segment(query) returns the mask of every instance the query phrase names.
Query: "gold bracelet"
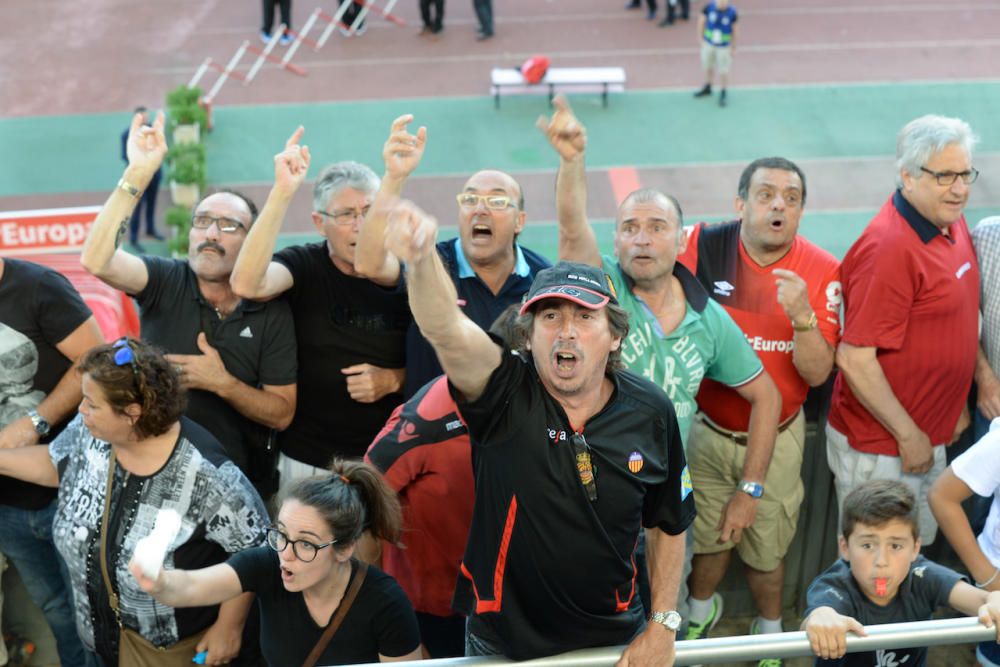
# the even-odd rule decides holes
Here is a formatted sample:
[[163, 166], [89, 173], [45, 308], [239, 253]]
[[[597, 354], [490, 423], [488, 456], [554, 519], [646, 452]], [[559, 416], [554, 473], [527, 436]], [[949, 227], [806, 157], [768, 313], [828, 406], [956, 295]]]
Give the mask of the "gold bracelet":
[[817, 316], [814, 310], [805, 324], [799, 324], [792, 320], [792, 327], [794, 331], [801, 332], [809, 331], [817, 327]]
[[118, 181], [117, 188], [125, 192], [133, 197], [137, 197], [141, 193], [140, 189], [131, 183], [127, 181], [123, 178]]

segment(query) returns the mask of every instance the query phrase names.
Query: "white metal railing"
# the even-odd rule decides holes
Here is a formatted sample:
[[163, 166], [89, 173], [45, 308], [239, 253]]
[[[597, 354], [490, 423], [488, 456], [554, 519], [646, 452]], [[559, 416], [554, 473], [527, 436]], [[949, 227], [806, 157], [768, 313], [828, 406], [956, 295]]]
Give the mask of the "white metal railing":
[[[995, 639], [997, 630], [982, 625], [973, 617], [866, 626], [866, 637], [847, 634], [847, 652], [869, 651], [888, 648], [902, 648], [973, 643]], [[677, 642], [675, 665], [715, 664], [728, 662], [753, 661], [763, 658], [787, 658], [813, 655], [804, 631], [775, 634], [726, 637]], [[576, 651], [524, 662], [536, 667], [612, 667], [621, 656], [622, 647], [609, 647]], [[394, 664], [400, 667], [462, 667], [503, 665], [515, 662], [501, 657], [471, 657], [399, 662]], [[370, 663], [367, 667], [374, 667], [381, 663]]]

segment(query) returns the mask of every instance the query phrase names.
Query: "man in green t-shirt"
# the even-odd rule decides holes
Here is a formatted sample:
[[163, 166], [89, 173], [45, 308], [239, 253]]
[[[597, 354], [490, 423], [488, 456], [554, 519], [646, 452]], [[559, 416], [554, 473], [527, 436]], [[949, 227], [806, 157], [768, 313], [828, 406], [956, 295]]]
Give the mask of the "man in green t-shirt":
[[[620, 305], [630, 313], [630, 333], [622, 343], [622, 358], [628, 368], [662, 387], [673, 403], [684, 443], [697, 408], [695, 400], [702, 378], [709, 377], [733, 388], [752, 405], [741, 483], [741, 487], [764, 484], [773, 449], [781, 404], [781, 395], [737, 325], [685, 267], [675, 261], [686, 245], [680, 206], [676, 199], [652, 189], [640, 189], [627, 196], [617, 210], [614, 238], [615, 257], [601, 256], [594, 231], [587, 220], [585, 166], [586, 131], [561, 96], [554, 99], [555, 112], [551, 119], [540, 118], [538, 124], [561, 157], [557, 181], [557, 210], [559, 221], [559, 258], [603, 267], [615, 288]], [[754, 523], [759, 499], [736, 490], [722, 511], [719, 542], [739, 542], [742, 531]], [[684, 576], [690, 570], [688, 553]]]

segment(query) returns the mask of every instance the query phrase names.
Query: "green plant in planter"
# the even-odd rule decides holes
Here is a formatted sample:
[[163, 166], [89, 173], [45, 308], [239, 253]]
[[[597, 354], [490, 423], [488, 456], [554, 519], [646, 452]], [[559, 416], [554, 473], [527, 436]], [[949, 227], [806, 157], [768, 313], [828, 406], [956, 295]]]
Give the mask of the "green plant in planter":
[[192, 88], [182, 84], [168, 93], [166, 99], [168, 108], [190, 106], [197, 106], [202, 94], [202, 90], [196, 86]]
[[168, 227], [176, 228], [176, 234], [190, 226], [191, 212], [187, 207], [181, 206], [173, 206], [165, 211], [165, 222]]
[[188, 88], [185, 84], [169, 92], [167, 96], [167, 110], [170, 126], [199, 124], [203, 126], [207, 126], [207, 113], [199, 104], [202, 92], [200, 88]]
[[199, 143], [197, 144], [180, 144], [172, 146], [167, 152], [166, 159], [168, 163], [173, 163], [174, 161], [192, 159], [204, 164], [206, 160], [206, 150], [203, 144]]
[[203, 190], [205, 186], [205, 168], [204, 161], [191, 154], [186, 154], [171, 161], [170, 165], [169, 176], [170, 180], [180, 184], [196, 184]]

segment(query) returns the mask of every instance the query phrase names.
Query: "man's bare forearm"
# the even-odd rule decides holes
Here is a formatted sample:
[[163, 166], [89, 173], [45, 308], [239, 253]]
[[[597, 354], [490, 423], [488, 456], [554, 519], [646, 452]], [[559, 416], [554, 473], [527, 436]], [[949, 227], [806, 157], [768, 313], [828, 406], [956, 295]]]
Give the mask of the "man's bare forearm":
[[816, 327], [808, 331], [796, 331], [794, 335], [793, 362], [796, 370], [809, 386], [814, 387], [822, 385], [828, 378], [833, 367], [835, 353], [834, 349], [823, 336], [818, 327]]
[[562, 159], [557, 176], [556, 196], [557, 214], [559, 225], [559, 257], [564, 260], [577, 261], [600, 266], [600, 257], [596, 237], [588, 221], [586, 213], [587, 193], [584, 156], [580, 156], [573, 160]]
[[294, 194], [280, 191], [273, 187], [261, 212], [249, 231], [240, 251], [230, 277], [230, 283], [234, 292], [242, 298], [257, 298], [263, 293], [266, 274], [273, 255], [278, 235]]

